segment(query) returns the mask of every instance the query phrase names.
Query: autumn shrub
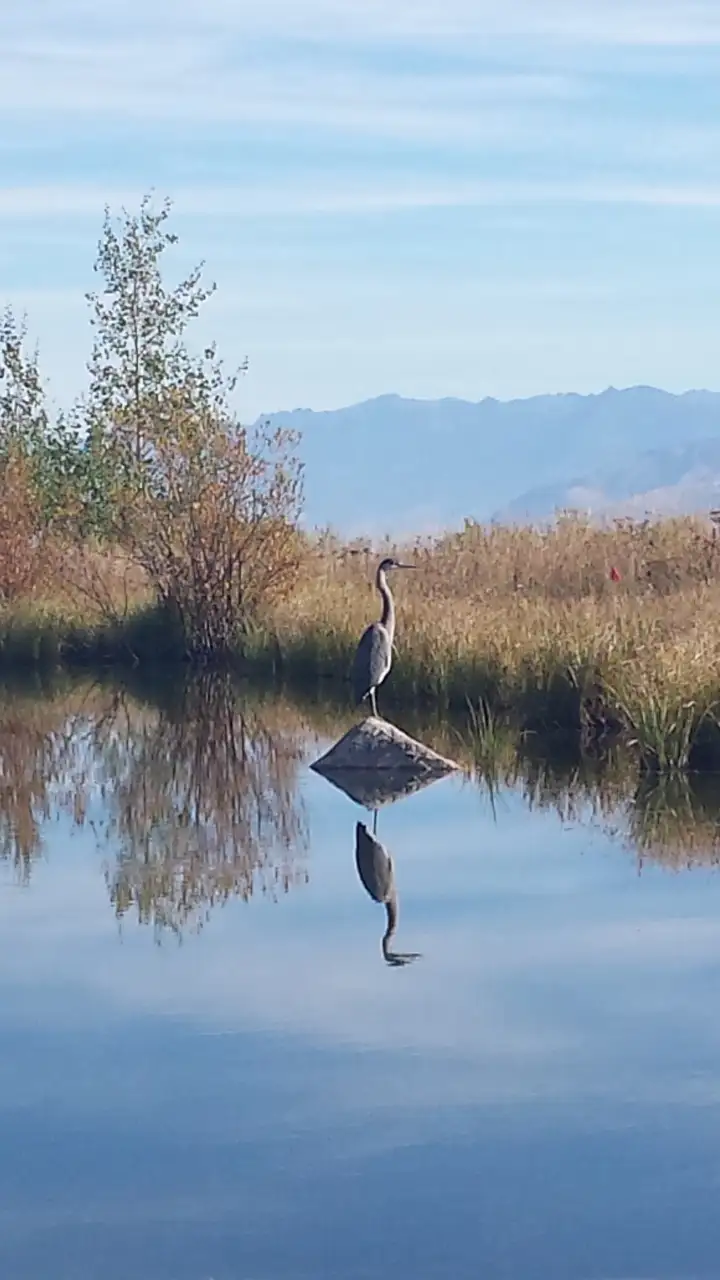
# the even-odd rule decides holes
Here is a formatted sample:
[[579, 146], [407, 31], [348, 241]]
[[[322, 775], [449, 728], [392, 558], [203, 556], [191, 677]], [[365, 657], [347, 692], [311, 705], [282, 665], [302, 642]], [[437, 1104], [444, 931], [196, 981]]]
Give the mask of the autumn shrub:
[[[87, 491], [86, 508], [103, 507], [102, 537], [142, 573], [159, 606], [180, 626], [189, 652], [206, 656], [224, 653], [292, 586], [298, 561], [298, 523], [302, 489], [293, 433], [262, 427], [247, 429], [239, 424], [230, 403], [241, 370], [227, 373], [212, 344], [194, 352], [186, 342], [186, 332], [215, 288], [203, 283], [201, 265], [171, 288], [162, 273], [163, 257], [177, 241], [168, 229], [169, 203], [155, 209], [147, 197], [136, 214], [106, 215], [95, 264], [103, 288], [89, 295], [94, 336], [86, 410], [87, 439], [96, 485]], [[91, 522], [87, 518], [79, 524], [80, 536]]]
[[0, 603], [8, 605], [33, 594], [44, 579], [47, 584], [51, 576], [51, 553], [49, 537], [40, 524], [28, 461], [18, 449], [12, 448], [0, 460], [0, 489], [2, 496], [0, 507]]
[[301, 490], [301, 471], [293, 452], [294, 438], [289, 432], [262, 427], [250, 431], [199, 406], [184, 404], [176, 395], [156, 425], [153, 443], [144, 461], [140, 482], [128, 487], [118, 526], [118, 541], [134, 563], [142, 569], [159, 602], [178, 618], [190, 653], [216, 655], [228, 652], [265, 612], [293, 587], [299, 562], [300, 543], [297, 528]]
[[152, 603], [153, 593], [144, 571], [120, 545], [108, 546], [91, 539], [72, 538], [63, 542], [60, 556], [63, 576], [63, 596], [81, 613], [109, 624], [120, 624], [127, 621], [135, 611]]

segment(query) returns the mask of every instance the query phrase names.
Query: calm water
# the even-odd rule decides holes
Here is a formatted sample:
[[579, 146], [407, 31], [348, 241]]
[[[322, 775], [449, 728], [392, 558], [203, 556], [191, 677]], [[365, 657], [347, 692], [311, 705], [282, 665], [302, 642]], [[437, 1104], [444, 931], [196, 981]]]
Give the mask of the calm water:
[[720, 878], [713, 864], [714, 792], [647, 799], [613, 781], [587, 798], [577, 785], [522, 779], [492, 797], [474, 781], [452, 777], [379, 812], [377, 833], [394, 857], [399, 903], [397, 950], [422, 953], [415, 963], [391, 968], [380, 953], [385, 911], [365, 894], [353, 861], [355, 821], [365, 813], [306, 766], [345, 726], [321, 715], [208, 687], [190, 693], [186, 705], [82, 686], [45, 700], [7, 693], [0, 703], [0, 1274], [11, 1280], [362, 1280], [366, 1277], [616, 1280], [720, 1276]]

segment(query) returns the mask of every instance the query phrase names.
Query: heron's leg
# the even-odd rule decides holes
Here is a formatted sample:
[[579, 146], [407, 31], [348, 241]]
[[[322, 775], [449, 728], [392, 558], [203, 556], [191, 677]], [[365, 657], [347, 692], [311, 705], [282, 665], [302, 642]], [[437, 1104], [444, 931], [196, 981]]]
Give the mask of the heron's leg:
[[370, 700], [373, 714], [376, 718], [378, 715], [375, 693], [375, 689], [373, 687], [370, 691]]

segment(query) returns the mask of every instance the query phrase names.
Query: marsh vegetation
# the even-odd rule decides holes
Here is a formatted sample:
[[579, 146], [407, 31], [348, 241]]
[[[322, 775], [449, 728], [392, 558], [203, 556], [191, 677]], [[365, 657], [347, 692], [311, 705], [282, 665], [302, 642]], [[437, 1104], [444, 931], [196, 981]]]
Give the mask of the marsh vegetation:
[[468, 519], [463, 530], [403, 545], [343, 543], [328, 532], [308, 533], [301, 528], [302, 470], [293, 433], [241, 425], [231, 405], [240, 370], [227, 371], [213, 345], [192, 348], [192, 325], [212, 293], [200, 267], [170, 284], [164, 266], [177, 238], [169, 229], [170, 206], [144, 200], [138, 213], [106, 214], [95, 263], [100, 287], [88, 296], [92, 341], [85, 394], [68, 413], [51, 416], [37, 353], [28, 346], [26, 322], [6, 310], [0, 326], [0, 664], [41, 669], [108, 663], [133, 666], [178, 659], [202, 665], [234, 664], [349, 701], [348, 675], [357, 639], [378, 608], [371, 582], [377, 555], [391, 553], [418, 566], [398, 587], [398, 655], [381, 697], [384, 708], [430, 707], [463, 715], [481, 758], [498, 754], [501, 734], [560, 736], [597, 754], [621, 741], [650, 775], [720, 767], [720, 584], [720, 542], [711, 523], [698, 519], [612, 523], [599, 528], [570, 513], [547, 529], [485, 527]]

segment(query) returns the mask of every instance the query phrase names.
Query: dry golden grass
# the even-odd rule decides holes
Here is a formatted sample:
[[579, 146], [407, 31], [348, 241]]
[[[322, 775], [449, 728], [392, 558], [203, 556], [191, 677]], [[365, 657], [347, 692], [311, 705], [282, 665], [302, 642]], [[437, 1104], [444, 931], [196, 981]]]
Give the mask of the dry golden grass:
[[[417, 566], [416, 573], [396, 576], [398, 658], [381, 696], [385, 704], [422, 699], [457, 708], [482, 698], [494, 709], [516, 712], [524, 728], [584, 730], [621, 725], [631, 734], [647, 764], [662, 771], [686, 765], [700, 738], [710, 747], [720, 683], [720, 542], [703, 522], [689, 519], [596, 528], [576, 519], [564, 519], [548, 532], [469, 525], [461, 533], [391, 549]], [[379, 552], [356, 546], [344, 547], [326, 538], [308, 550], [301, 587], [276, 610], [272, 623], [285, 661], [322, 674], [347, 670], [357, 638], [378, 607], [372, 579]]]
[[[347, 678], [358, 635], [379, 610], [372, 579], [379, 555], [391, 550], [418, 566], [413, 574], [396, 575], [394, 584], [398, 609], [397, 658], [379, 699], [384, 707], [423, 705], [464, 709], [482, 699], [494, 715], [510, 714], [520, 729], [545, 732], [556, 728], [594, 741], [621, 727], [647, 766], [664, 773], [694, 763], [720, 763], [720, 737], [714, 713], [720, 701], [720, 540], [709, 523], [689, 518], [636, 524], [623, 520], [603, 529], [565, 517], [548, 531], [467, 525], [461, 532], [393, 548], [343, 544], [328, 536], [307, 540], [299, 585], [267, 615], [254, 636], [241, 639], [244, 659], [302, 679]], [[124, 557], [87, 548], [54, 552], [43, 590], [6, 607], [0, 639], [1, 654], [37, 652], [40, 631], [50, 655], [62, 656], [69, 632], [87, 637], [89, 628], [104, 628], [103, 656], [125, 647], [145, 658], [163, 643], [163, 621], [129, 640], [141, 611], [153, 603], [144, 575]]]

